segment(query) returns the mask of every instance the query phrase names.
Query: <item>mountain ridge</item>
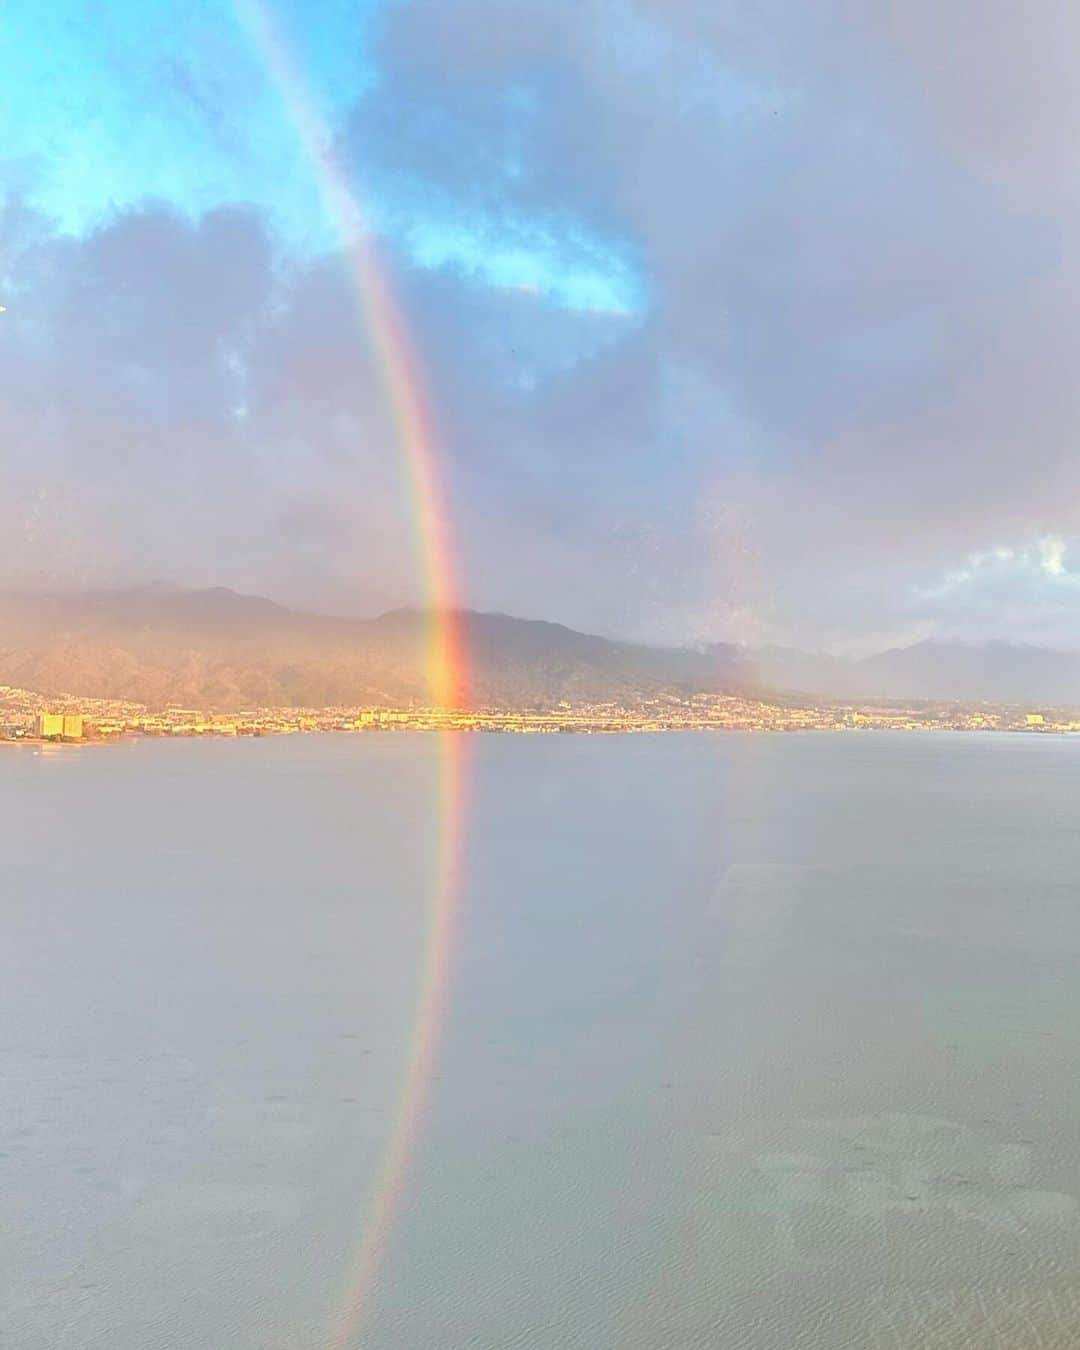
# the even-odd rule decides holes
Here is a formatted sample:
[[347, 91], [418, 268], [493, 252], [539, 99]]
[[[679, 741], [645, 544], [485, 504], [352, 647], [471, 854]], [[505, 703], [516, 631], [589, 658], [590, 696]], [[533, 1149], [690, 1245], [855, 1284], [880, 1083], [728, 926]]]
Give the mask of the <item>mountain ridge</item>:
[[[221, 708], [424, 703], [428, 697], [425, 670], [431, 612], [403, 607], [369, 619], [315, 615], [222, 588], [199, 591], [152, 590], [35, 594], [24, 592], [0, 593], [0, 682], [43, 692], [133, 700], [152, 706], [183, 704]], [[682, 649], [653, 647], [585, 634], [554, 622], [464, 610], [456, 612], [468, 658], [471, 705], [507, 707], [644, 698], [664, 693], [719, 692], [738, 684], [740, 674], [717, 657]]]
[[777, 646], [747, 653], [747, 677], [761, 686], [837, 698], [894, 699], [1005, 704], [1045, 703], [1051, 705], [1080, 706], [1080, 653], [994, 639], [982, 642], [929, 638], [905, 647], [895, 647], [855, 660]]
[[[185, 705], [230, 709], [255, 706], [422, 705], [428, 698], [425, 670], [431, 611], [403, 606], [369, 619], [312, 613], [222, 587], [199, 590], [153, 586], [84, 592], [0, 592], [0, 683], [52, 694], [127, 699], [153, 706]], [[470, 705], [478, 707], [548, 707], [564, 702], [636, 701], [668, 694], [732, 693], [831, 700], [860, 699], [1080, 706], [1080, 653], [994, 640], [977, 644], [934, 638], [853, 660], [776, 645], [753, 649], [720, 642], [702, 649], [656, 646], [584, 633], [555, 621], [463, 609], [454, 612], [468, 656]]]

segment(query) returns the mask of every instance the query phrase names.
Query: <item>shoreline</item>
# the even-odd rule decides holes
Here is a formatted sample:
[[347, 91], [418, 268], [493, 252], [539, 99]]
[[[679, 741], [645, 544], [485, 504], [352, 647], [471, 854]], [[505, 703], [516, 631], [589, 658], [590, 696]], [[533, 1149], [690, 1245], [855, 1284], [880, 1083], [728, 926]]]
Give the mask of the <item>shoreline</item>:
[[[395, 727], [391, 733], [479, 735], [570, 736], [656, 735], [696, 733], [755, 735], [803, 735], [869, 733], [917, 734], [946, 733], [969, 736], [992, 734], [1020, 735], [1034, 738], [1051, 736], [1066, 738], [1079, 732], [1065, 727], [980, 726], [972, 727], [932, 723], [917, 726], [875, 725], [800, 725], [750, 726], [701, 722], [674, 725], [634, 724], [518, 728], [452, 724], [443, 726], [428, 724], [402, 725]], [[135, 733], [64, 740], [26, 736], [0, 738], [0, 748], [43, 750], [58, 752], [110, 746], [134, 745], [146, 742], [239, 741], [275, 740], [290, 737], [347, 736], [356, 738], [373, 734], [334, 728], [314, 728], [302, 730], [237, 734], [216, 734], [212, 732], [155, 734]]]

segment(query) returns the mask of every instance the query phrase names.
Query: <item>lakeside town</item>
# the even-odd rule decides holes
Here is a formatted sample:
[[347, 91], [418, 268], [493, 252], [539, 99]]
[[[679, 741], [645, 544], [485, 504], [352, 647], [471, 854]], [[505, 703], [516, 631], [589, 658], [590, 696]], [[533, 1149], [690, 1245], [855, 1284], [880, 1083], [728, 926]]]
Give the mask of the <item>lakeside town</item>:
[[226, 712], [177, 707], [154, 709], [130, 701], [44, 695], [9, 686], [0, 686], [0, 742], [88, 744], [137, 737], [255, 737], [315, 732], [362, 733], [408, 730], [450, 730], [528, 734], [563, 733], [591, 734], [683, 730], [780, 731], [849, 730], [927, 730], [1080, 733], [1080, 710], [940, 703], [889, 703], [859, 704], [791, 699], [769, 701], [738, 694], [665, 694], [625, 705], [617, 701], [573, 704], [563, 702], [549, 708], [515, 710], [364, 707], [295, 708], [266, 707]]

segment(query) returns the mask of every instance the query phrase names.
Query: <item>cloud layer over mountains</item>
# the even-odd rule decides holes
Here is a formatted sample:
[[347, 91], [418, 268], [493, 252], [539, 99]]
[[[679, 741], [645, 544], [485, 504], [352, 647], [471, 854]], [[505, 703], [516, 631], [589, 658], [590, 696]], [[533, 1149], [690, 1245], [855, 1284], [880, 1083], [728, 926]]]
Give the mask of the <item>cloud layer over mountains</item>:
[[[935, 634], [1080, 644], [1069, 543], [1077, 533], [1080, 311], [1074, 135], [1080, 92], [1069, 58], [1080, 39], [1080, 14], [1063, 3], [739, 5], [689, 0], [407, 0], [383, 8], [369, 37], [376, 76], [337, 127], [337, 151], [368, 201], [422, 360], [443, 443], [466, 602], [632, 637], [785, 641], [865, 649]], [[417, 598], [408, 501], [376, 366], [339, 258], [302, 252], [259, 207], [236, 201], [194, 216], [175, 200], [129, 205], [80, 234], [63, 234], [34, 205], [34, 178], [42, 167], [11, 166], [0, 226], [0, 416], [0, 563], [7, 585], [228, 584], [327, 609], [369, 612]], [[208, 117], [238, 119], [223, 68]]]

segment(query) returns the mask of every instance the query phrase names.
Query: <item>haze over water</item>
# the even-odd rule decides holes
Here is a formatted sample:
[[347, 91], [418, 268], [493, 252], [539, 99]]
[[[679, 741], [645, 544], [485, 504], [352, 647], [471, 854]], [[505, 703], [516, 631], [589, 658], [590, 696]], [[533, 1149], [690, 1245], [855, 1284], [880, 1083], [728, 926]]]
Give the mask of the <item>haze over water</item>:
[[[1080, 759], [1064, 738], [869, 734], [472, 738], [466, 867], [450, 1007], [423, 1135], [371, 1303], [364, 1344], [378, 1350], [466, 1347], [531, 1350], [971, 1346], [1066, 1347], [1079, 1343], [1080, 1047]], [[2, 1344], [20, 1350], [304, 1350], [319, 1346], [341, 1298], [398, 1098], [428, 920], [438, 746], [433, 737], [402, 735], [165, 742], [0, 755], [0, 830], [5, 920], [0, 986]]]

